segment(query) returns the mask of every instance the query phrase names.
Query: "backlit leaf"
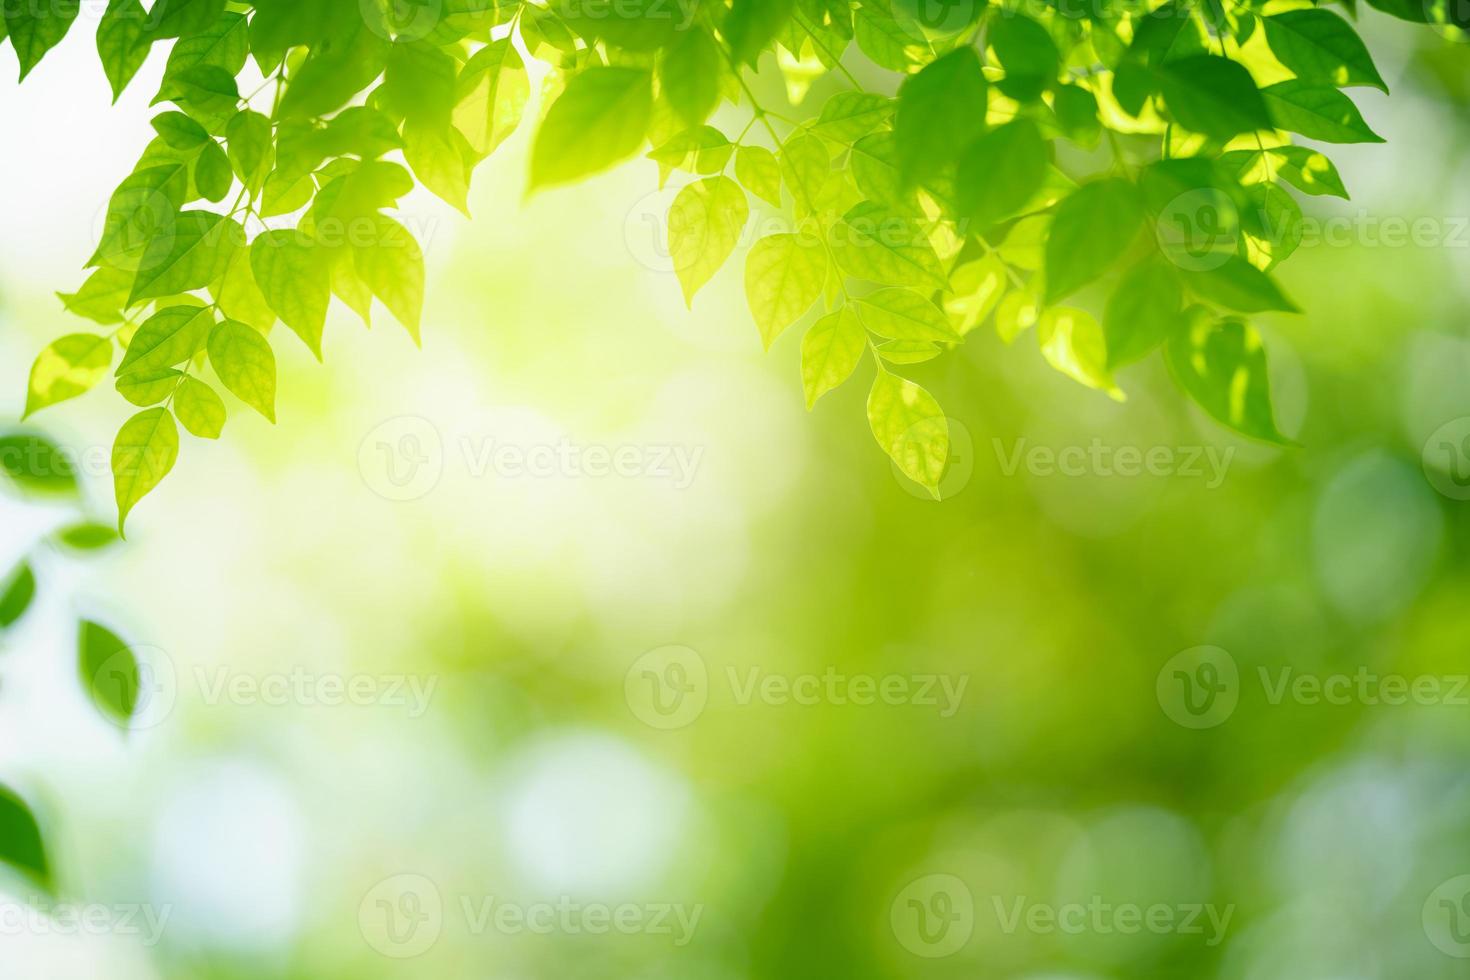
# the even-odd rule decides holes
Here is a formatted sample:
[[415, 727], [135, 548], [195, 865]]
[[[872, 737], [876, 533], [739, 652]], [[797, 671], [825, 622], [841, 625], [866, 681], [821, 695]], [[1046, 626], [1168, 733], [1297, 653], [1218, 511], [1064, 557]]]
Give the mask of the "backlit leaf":
[[119, 533], [124, 531], [126, 518], [138, 502], [158, 486], [172, 469], [178, 457], [179, 443], [177, 428], [172, 414], [164, 407], [145, 410], [134, 416], [123, 425], [114, 443], [111, 462], [116, 500], [119, 512]]

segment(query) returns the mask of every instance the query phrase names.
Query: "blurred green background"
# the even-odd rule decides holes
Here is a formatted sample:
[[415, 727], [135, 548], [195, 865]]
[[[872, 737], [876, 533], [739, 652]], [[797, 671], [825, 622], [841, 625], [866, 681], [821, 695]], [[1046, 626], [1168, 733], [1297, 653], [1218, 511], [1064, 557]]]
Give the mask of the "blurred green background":
[[[1366, 31], [1394, 96], [1361, 95], [1365, 116], [1389, 143], [1333, 151], [1354, 201], [1306, 200], [1307, 214], [1351, 223], [1348, 244], [1304, 247], [1283, 275], [1307, 315], [1265, 320], [1279, 418], [1304, 448], [1284, 452], [1238, 441], [1185, 404], [1156, 359], [1123, 374], [1120, 405], [1047, 369], [1028, 333], [1009, 346], [978, 330], [958, 355], [912, 370], [952, 414], [958, 449], [939, 504], [895, 474], [866, 432], [863, 378], [804, 412], [794, 329], [765, 356], [745, 309], [737, 262], [686, 311], [649, 219], [664, 207], [650, 161], [523, 203], [525, 134], [479, 174], [471, 224], [422, 197], [410, 214], [431, 262], [423, 352], [387, 320], [370, 334], [342, 315], [328, 329], [326, 366], [285, 342], [279, 427], [234, 411], [224, 444], [187, 441], [178, 471], [131, 519], [129, 543], [98, 564], [46, 558], [39, 606], [0, 646], [0, 777], [37, 802], [61, 877], [59, 900], [0, 886], [0, 975], [19, 978], [797, 978], [1455, 978], [1470, 955], [1470, 619], [1465, 615], [1470, 545], [1470, 189], [1457, 172], [1470, 140], [1470, 50], [1373, 15]], [[107, 192], [149, 135], [139, 97], [110, 110], [93, 52], [68, 44], [19, 93], [1, 63], [0, 110], [11, 143], [0, 159], [0, 407], [18, 416], [30, 358], [52, 336], [76, 329], [50, 293], [76, 286]], [[103, 616], [136, 644], [151, 679], [139, 727], [125, 735], [91, 712], [76, 684], [71, 625], [78, 614]], [[98, 515], [111, 514], [105, 464], [116, 407], [106, 392], [40, 420], [79, 459]], [[56, 507], [0, 498], [0, 566], [64, 518]], [[1391, 244], [1383, 220], [1433, 219], [1435, 242]], [[26, 915], [30, 901], [78, 903], [92, 925]], [[1097, 461], [1123, 449], [1158, 462], [1130, 477]], [[1089, 460], [1070, 473], [1047, 464], [1048, 453]], [[601, 450], [624, 470], [596, 476]]]

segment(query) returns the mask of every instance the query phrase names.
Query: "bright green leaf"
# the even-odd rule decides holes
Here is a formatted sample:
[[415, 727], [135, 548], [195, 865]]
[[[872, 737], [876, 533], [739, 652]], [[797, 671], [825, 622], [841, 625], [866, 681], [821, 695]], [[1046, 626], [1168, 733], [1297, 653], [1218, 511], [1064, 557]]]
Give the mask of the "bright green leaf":
[[276, 360], [269, 343], [261, 333], [242, 323], [228, 320], [217, 325], [209, 337], [207, 347], [210, 364], [226, 389], [274, 423], [277, 376]]
[[949, 436], [947, 420], [936, 400], [919, 385], [884, 370], [880, 370], [868, 397], [867, 412], [871, 429], [876, 440], [905, 476], [928, 489], [938, 499], [938, 484], [943, 477], [949, 453]]
[[119, 533], [123, 532], [127, 516], [138, 502], [159, 485], [172, 469], [178, 457], [179, 440], [174, 418], [165, 407], [144, 410], [122, 425], [114, 444], [111, 462], [116, 500], [119, 511]]
[[81, 395], [92, 389], [106, 374], [112, 359], [112, 341], [105, 337], [88, 334], [72, 334], [59, 338], [43, 350], [34, 363], [30, 373], [24, 418], [42, 409]]
[[801, 349], [801, 370], [807, 409], [811, 409], [822, 395], [839, 386], [851, 376], [860, 361], [867, 346], [867, 333], [852, 308], [845, 307], [818, 320], [807, 332], [803, 339]]

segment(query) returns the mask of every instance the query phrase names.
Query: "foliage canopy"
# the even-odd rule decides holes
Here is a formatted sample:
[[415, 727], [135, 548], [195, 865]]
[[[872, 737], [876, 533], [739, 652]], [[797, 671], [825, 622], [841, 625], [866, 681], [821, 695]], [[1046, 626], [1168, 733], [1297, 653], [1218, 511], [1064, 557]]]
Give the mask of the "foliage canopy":
[[[532, 190], [584, 179], [648, 149], [664, 177], [685, 180], [668, 216], [669, 249], [688, 302], [740, 246], [756, 214], [783, 222], [750, 245], [744, 275], [750, 309], [765, 346], [811, 315], [800, 351], [807, 406], [849, 379], [867, 356], [877, 369], [866, 409], [875, 439], [905, 474], [936, 493], [949, 451], [948, 423], [935, 397], [900, 372], [951, 351], [988, 320], [1008, 342], [1034, 325], [1044, 359], [1074, 380], [1121, 399], [1114, 372], [1160, 349], [1181, 388], [1219, 422], [1252, 438], [1286, 444], [1272, 414], [1265, 353], [1248, 315], [1297, 309], [1271, 274], [1302, 240], [1300, 195], [1348, 195], [1331, 161], [1295, 137], [1336, 144], [1379, 140], [1343, 89], [1387, 86], [1345, 14], [1297, 0], [1068, 3], [895, 0], [282, 0], [110, 0], [97, 27], [96, 46], [115, 95], [124, 91], [156, 46], [169, 45], [151, 144], [112, 197], [88, 279], [62, 302], [111, 333], [70, 333], [43, 350], [32, 370], [26, 414], [82, 394], [107, 378], [139, 412], [122, 424], [112, 456], [120, 520], [172, 470], [180, 450], [179, 426], [195, 438], [220, 438], [228, 411], [216, 387], [275, 421], [277, 321], [319, 357], [333, 297], [369, 321], [376, 300], [418, 339], [425, 281], [422, 249], [392, 211], [417, 182], [464, 211], [474, 168], [523, 122], [533, 85], [528, 59], [547, 65], [528, 182]], [[6, 5], [3, 25], [26, 76], [72, 28], [79, 0]], [[1387, 14], [1458, 32], [1467, 26], [1448, 3], [1373, 0]], [[760, 104], [746, 76], [764, 58], [775, 61], [794, 109], [777, 113]], [[808, 109], [805, 92], [824, 74], [838, 73], [851, 87]], [[1066, 303], [1095, 291], [1102, 318]]]

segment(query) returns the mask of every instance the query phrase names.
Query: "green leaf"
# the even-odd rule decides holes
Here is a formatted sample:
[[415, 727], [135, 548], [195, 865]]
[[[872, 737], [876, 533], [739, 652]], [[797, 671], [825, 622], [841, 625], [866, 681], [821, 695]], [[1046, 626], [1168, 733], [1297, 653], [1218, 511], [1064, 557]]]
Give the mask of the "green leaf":
[[1349, 97], [1332, 87], [1293, 79], [1269, 86], [1262, 92], [1277, 127], [1320, 141], [1334, 143], [1380, 143], [1385, 141], [1369, 128]]
[[860, 49], [876, 64], [891, 71], [908, 72], [915, 66], [928, 62], [934, 57], [934, 48], [921, 33], [906, 25], [899, 24], [886, 5], [861, 3], [854, 12], [856, 40]]
[[207, 308], [192, 306], [173, 306], [161, 310], [144, 322], [132, 339], [116, 373], [120, 377], [133, 373], [157, 372], [188, 361], [203, 348], [214, 322], [213, 312]]
[[763, 147], [742, 146], [737, 149], [735, 159], [735, 171], [737, 180], [750, 192], [778, 208], [782, 206], [780, 165], [773, 152]]
[[695, 28], [681, 32], [680, 37], [661, 54], [658, 69], [660, 88], [670, 105], [685, 123], [692, 126], [704, 124], [720, 101], [722, 79], [725, 73], [725, 64], [719, 46], [706, 30]]
[[58, 544], [75, 551], [97, 551], [117, 543], [119, 539], [116, 531], [109, 526], [89, 521], [85, 521], [69, 525], [55, 532], [54, 538]]
[[386, 67], [391, 45], [380, 25], [372, 24], [353, 7], [350, 13], [344, 9], [340, 18], [340, 29], [313, 46], [309, 54], [292, 76], [280, 106], [280, 119], [302, 119], [326, 115], [344, 106], [380, 76]]
[[805, 314], [821, 294], [828, 271], [827, 251], [822, 242], [808, 236], [787, 233], [768, 236], [757, 242], [746, 259], [745, 284], [748, 303], [760, 331], [765, 348], [769, 349], [780, 334]]
[[940, 356], [946, 349], [935, 343], [924, 341], [902, 341], [891, 340], [879, 342], [876, 346], [877, 352], [886, 362], [899, 365], [908, 365], [926, 362]]
[[145, 408], [162, 403], [174, 392], [183, 376], [181, 371], [170, 368], [132, 372], [117, 378], [116, 389], [129, 403], [141, 408]]
[[11, 43], [17, 54], [20, 66], [20, 79], [24, 79], [50, 50], [62, 41], [77, 18], [80, 8], [80, 0], [45, 0], [41, 2], [23, 2], [8, 0], [0, 6], [4, 14], [4, 21]]
[[1292, 303], [1268, 275], [1238, 256], [1232, 256], [1217, 268], [1185, 272], [1185, 278], [1189, 287], [1202, 297], [1233, 310], [1249, 313], [1270, 311], [1299, 312], [1299, 308]]
[[1120, 179], [1104, 179], [1083, 185], [1062, 201], [1056, 212], [1045, 247], [1045, 300], [1050, 303], [1071, 293], [1099, 277], [1117, 261], [1132, 242], [1143, 220], [1143, 209], [1134, 185]]
[[198, 438], [218, 439], [222, 433], [227, 414], [223, 401], [208, 385], [193, 378], [185, 377], [174, 394], [173, 409], [184, 428]]
[[729, 14], [724, 18], [723, 32], [735, 64], [755, 67], [763, 50], [775, 39], [792, 15], [794, 7], [794, 0], [733, 0]]
[[895, 100], [873, 93], [852, 91], [836, 93], [825, 103], [817, 123], [813, 127], [813, 132], [823, 137], [845, 143], [852, 143], [885, 125], [896, 112]]
[[420, 246], [408, 230], [388, 217], [376, 214], [371, 243], [354, 248], [355, 269], [362, 281], [408, 331], [415, 342], [419, 342], [425, 283], [425, 262]]
[[1223, 171], [1231, 174], [1242, 184], [1265, 182], [1274, 179], [1282, 180], [1311, 195], [1331, 195], [1348, 199], [1349, 195], [1334, 165], [1325, 155], [1308, 147], [1285, 145], [1262, 150], [1252, 149], [1230, 151], [1221, 155], [1219, 162]]
[[165, 407], [146, 409], [134, 416], [122, 426], [114, 443], [111, 462], [116, 500], [119, 511], [119, 533], [123, 534], [127, 516], [138, 502], [159, 485], [172, 469], [178, 457], [179, 440], [174, 418]]
[[1257, 267], [1267, 272], [1290, 256], [1302, 242], [1304, 235], [1304, 224], [1302, 211], [1295, 198], [1275, 182], [1254, 185], [1247, 189], [1247, 207], [1240, 213], [1240, 226], [1245, 235], [1244, 242], [1246, 258]]
[[1059, 67], [1057, 50], [1049, 32], [1033, 19], [1008, 11], [1005, 16], [995, 18], [986, 38], [1006, 76], [996, 85], [1008, 97], [1022, 101], [1034, 100], [1055, 80]]
[[219, 16], [208, 28], [181, 38], [171, 49], [159, 95], [162, 100], [171, 100], [179, 93], [178, 80], [191, 69], [199, 67], [216, 67], [233, 78], [244, 68], [249, 51], [248, 21], [241, 13], [228, 12]]
[[173, 149], [186, 152], [197, 149], [210, 139], [209, 133], [197, 122], [182, 112], [168, 111], [155, 116], [151, 121], [151, 125], [163, 140]]
[[423, 41], [408, 42], [400, 40], [391, 46], [383, 84], [377, 94], [380, 104], [394, 116], [442, 129], [448, 125], [457, 100], [456, 95], [459, 67], [455, 59], [434, 44]]
[[245, 245], [245, 231], [236, 221], [211, 212], [195, 210], [180, 212], [166, 233], [169, 247], [156, 262], [139, 268], [129, 299], [130, 307], [143, 300], [187, 292], [209, 286], [222, 276], [234, 252]]
[[194, 176], [197, 189], [204, 198], [214, 203], [219, 203], [227, 197], [234, 183], [234, 174], [231, 161], [225, 150], [217, 143], [210, 139], [202, 148], [199, 155], [196, 159]]
[[232, 256], [224, 274], [218, 283], [211, 287], [211, 292], [223, 315], [228, 318], [246, 323], [263, 332], [268, 331], [276, 321], [275, 313], [265, 298], [255, 280], [252, 268], [251, 249], [238, 249]]
[[39, 827], [35, 818], [25, 803], [14, 792], [0, 785], [0, 861], [20, 871], [44, 887], [50, 888], [51, 871]]
[[226, 130], [228, 157], [234, 173], [253, 196], [259, 193], [274, 163], [274, 136], [271, 122], [265, 115], [249, 110], [245, 110], [233, 117]]
[[240, 98], [236, 79], [224, 69], [213, 65], [197, 65], [183, 71], [169, 81], [167, 98], [161, 94], [155, 99], [155, 104], [162, 101], [172, 101], [212, 132], [220, 132], [238, 111]]
[[1049, 163], [1048, 147], [1035, 124], [1027, 119], [1017, 119], [982, 136], [966, 149], [960, 160], [956, 184], [957, 202], [961, 215], [983, 228], [1016, 213], [1034, 197], [1044, 183]]
[[109, 338], [88, 334], [72, 334], [60, 338], [43, 350], [34, 363], [30, 373], [24, 419], [42, 409], [79, 396], [92, 389], [106, 374], [112, 359], [112, 344]]
[[687, 28], [663, 0], [623, 0], [614, 8], [581, 0], [554, 0], [550, 8], [572, 30], [590, 42], [600, 42], [612, 48], [641, 52], [652, 52], [667, 46], [674, 40], [675, 32]]
[[1167, 360], [1170, 370], [1180, 387], [1216, 420], [1242, 434], [1278, 445], [1293, 444], [1277, 430], [1272, 407], [1266, 354], [1259, 335], [1246, 323], [1233, 319], [1214, 323], [1205, 315], [1195, 315], [1188, 329], [1175, 333], [1166, 347]]
[[505, 38], [485, 46], [466, 63], [458, 78], [456, 90], [457, 103], [453, 111], [453, 122], [475, 153], [482, 157], [489, 155], [516, 129], [523, 115], [530, 89], [528, 77], [523, 61], [509, 39]]
[[251, 265], [255, 280], [274, 313], [304, 341], [317, 358], [321, 360], [321, 341], [330, 299], [329, 267], [320, 247], [300, 230], [284, 229], [262, 233], [251, 246]]
[[23, 563], [9, 576], [0, 592], [0, 629], [8, 628], [18, 621], [30, 607], [36, 593], [36, 582], [33, 570], [28, 562]]
[[138, 0], [111, 0], [99, 21], [96, 38], [98, 52], [111, 87], [114, 103], [146, 60], [154, 38], [148, 28], [149, 15]]
[[469, 173], [470, 165], [466, 157], [474, 153], [463, 135], [453, 128], [442, 128], [419, 123], [408, 123], [404, 129], [404, 156], [418, 178], [431, 192], [468, 216]]
[[121, 323], [124, 319], [124, 309], [131, 289], [134, 276], [131, 272], [110, 268], [101, 268], [92, 273], [75, 294], [57, 294], [66, 308], [72, 313], [106, 326]]
[[659, 164], [661, 188], [673, 170], [678, 169], [700, 174], [714, 174], [723, 171], [733, 151], [734, 147], [723, 133], [711, 126], [699, 126], [679, 133], [646, 155]]
[[907, 289], [887, 288], [868, 295], [855, 302], [861, 321], [869, 331], [883, 338], [904, 341], [935, 341], [957, 343], [963, 339], [954, 329], [942, 311], [922, 295]]
[[867, 336], [863, 326], [852, 307], [845, 307], [820, 319], [811, 327], [803, 338], [801, 349], [801, 370], [807, 409], [811, 410], [822, 395], [844, 383], [854, 372], [867, 346]]
[[277, 377], [276, 361], [269, 343], [261, 333], [242, 323], [226, 320], [215, 327], [208, 340], [207, 349], [210, 363], [225, 388], [274, 424]]
[[849, 276], [885, 285], [926, 287], [932, 290], [945, 289], [948, 284], [944, 269], [920, 223], [908, 216], [894, 212], [875, 202], [864, 202], [851, 209], [830, 228], [829, 233], [833, 256], [841, 269]]
[[1227, 140], [1239, 134], [1273, 128], [1273, 121], [1261, 91], [1246, 68], [1234, 60], [1212, 55], [1197, 55], [1164, 64], [1159, 70], [1163, 95], [1173, 120], [1185, 129], [1221, 140]]
[[1344, 19], [1325, 9], [1313, 8], [1287, 11], [1264, 18], [1265, 36], [1276, 58], [1300, 79], [1338, 86], [1368, 85], [1388, 93], [1388, 88], [1378, 71], [1364, 43]]
[[1128, 272], [1108, 299], [1103, 320], [1103, 330], [1106, 341], [1106, 370], [1111, 371], [1141, 359], [1161, 344], [1172, 330], [1179, 325], [1182, 303], [1182, 290], [1175, 275], [1162, 260], [1151, 258]]
[[973, 48], [965, 47], [944, 56], [905, 80], [900, 89], [895, 130], [898, 168], [909, 184], [920, 182], [951, 164], [984, 131], [987, 108], [987, 88], [978, 54]]
[[951, 275], [952, 294], [944, 298], [944, 308], [957, 332], [963, 337], [977, 327], [996, 309], [1008, 285], [1007, 268], [997, 255], [992, 253], [977, 261], [968, 262], [958, 267]]
[[194, 34], [205, 29], [220, 16], [225, 6], [225, 0], [156, 0], [150, 12], [150, 24], [154, 36], [162, 39], [177, 38]]
[[1108, 355], [1103, 330], [1092, 315], [1083, 310], [1061, 307], [1051, 307], [1042, 312], [1038, 324], [1038, 340], [1044, 357], [1056, 370], [1089, 387], [1105, 391], [1121, 400], [1121, 394], [1117, 390], [1107, 366]]
[[670, 255], [687, 304], [691, 306], [696, 293], [725, 263], [738, 243], [749, 216], [749, 209], [745, 193], [732, 179], [720, 176], [691, 183], [682, 189], [673, 202], [668, 217]]
[[82, 684], [98, 710], [118, 723], [126, 723], [132, 718], [140, 696], [139, 667], [135, 656], [126, 643], [108, 629], [90, 621], [80, 623], [78, 642], [78, 669]]
[[54, 443], [42, 437], [28, 433], [13, 433], [0, 437], [0, 470], [25, 492], [33, 494], [70, 495], [77, 491], [77, 478], [72, 462]]
[[570, 181], [603, 171], [634, 154], [644, 141], [652, 113], [651, 77], [647, 71], [632, 68], [593, 66], [572, 77], [563, 93], [552, 105], [537, 134], [532, 153], [531, 190]]
[[867, 411], [871, 429], [876, 440], [905, 476], [928, 489], [938, 500], [938, 485], [943, 476], [949, 453], [949, 437], [947, 419], [935, 399], [919, 385], [881, 369], [868, 396]]
[[898, 153], [895, 133], [881, 132], [861, 138], [853, 147], [848, 161], [854, 182], [866, 197], [900, 210], [917, 212], [916, 196], [912, 188], [905, 184], [899, 172], [897, 163]]
[[186, 194], [188, 184], [186, 167], [178, 163], [141, 169], [124, 179], [110, 200], [98, 248], [89, 262], [91, 266], [100, 265], [129, 272], [155, 268], [166, 258], [172, 245], [178, 210]]

